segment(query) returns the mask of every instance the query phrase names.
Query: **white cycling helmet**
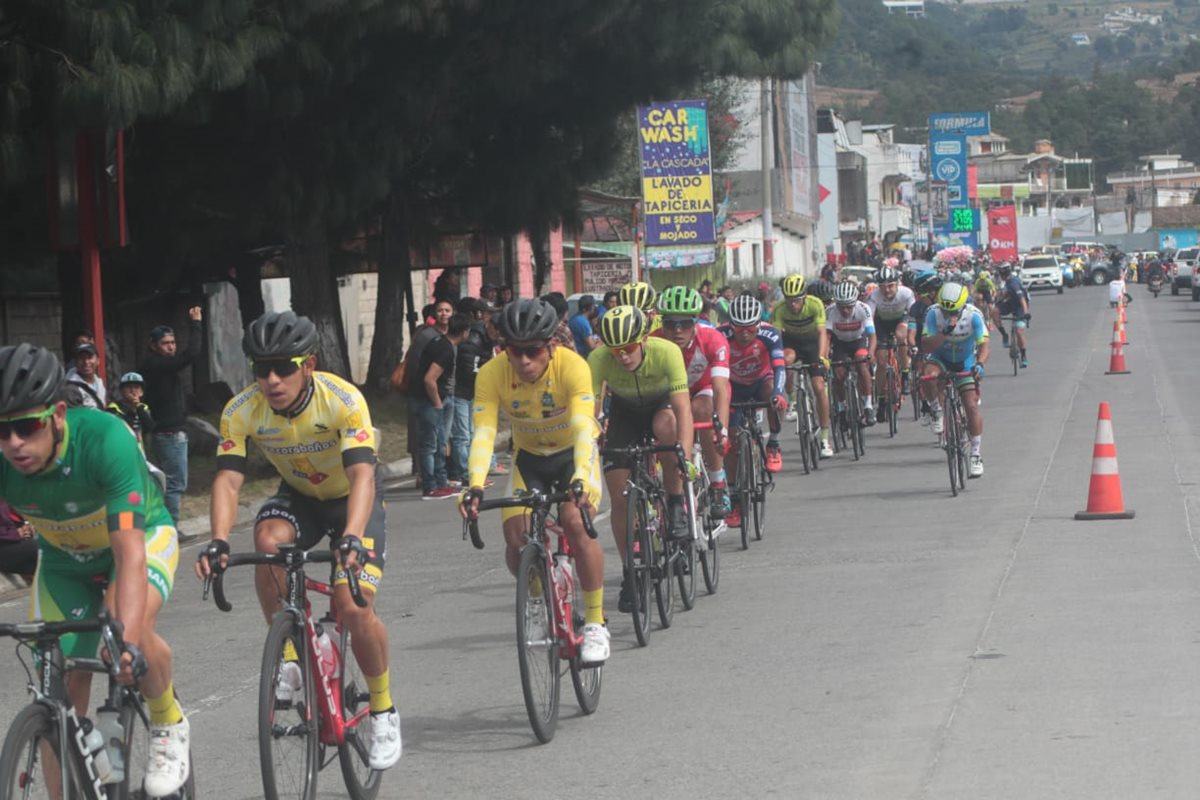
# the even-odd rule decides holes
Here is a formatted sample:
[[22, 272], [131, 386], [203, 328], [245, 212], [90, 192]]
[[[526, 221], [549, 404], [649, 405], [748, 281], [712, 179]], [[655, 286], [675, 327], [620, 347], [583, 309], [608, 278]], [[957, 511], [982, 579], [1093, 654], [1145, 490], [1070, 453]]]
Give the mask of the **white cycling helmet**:
[[752, 295], [743, 294], [738, 296], [730, 303], [729, 313], [732, 324], [740, 326], [747, 326], [756, 324], [761, 321], [762, 305], [760, 301]]
[[837, 284], [834, 289], [833, 298], [836, 305], [853, 305], [858, 299], [858, 287], [853, 283], [848, 281], [844, 281]]

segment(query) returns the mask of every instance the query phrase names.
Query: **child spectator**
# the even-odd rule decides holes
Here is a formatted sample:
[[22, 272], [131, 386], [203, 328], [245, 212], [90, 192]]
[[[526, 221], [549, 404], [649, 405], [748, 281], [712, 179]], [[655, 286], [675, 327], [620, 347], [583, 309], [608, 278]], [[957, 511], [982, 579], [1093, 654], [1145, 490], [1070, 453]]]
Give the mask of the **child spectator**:
[[144, 391], [144, 380], [139, 373], [130, 372], [121, 376], [116, 399], [108, 404], [106, 410], [121, 418], [131, 429], [144, 449], [144, 437], [153, 431], [154, 423], [148, 406], [142, 402]]

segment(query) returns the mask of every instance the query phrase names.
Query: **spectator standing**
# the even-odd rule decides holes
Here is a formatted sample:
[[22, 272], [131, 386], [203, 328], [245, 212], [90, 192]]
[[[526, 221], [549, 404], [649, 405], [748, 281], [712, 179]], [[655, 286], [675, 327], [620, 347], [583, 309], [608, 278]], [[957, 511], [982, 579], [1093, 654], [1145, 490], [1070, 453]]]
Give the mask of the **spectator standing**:
[[719, 291], [719, 295], [715, 302], [718, 319], [718, 324], [728, 324], [731, 320], [729, 313], [730, 303], [735, 297], [734, 291], [731, 286], [725, 285]]
[[499, 287], [498, 294], [498, 303], [502, 306], [512, 302], [514, 295], [513, 288], [509, 285], [506, 284]]
[[469, 317], [470, 326], [463, 341], [457, 345], [456, 351], [454, 388], [450, 400], [451, 408], [449, 433], [450, 457], [448, 472], [449, 481], [452, 486], [457, 482], [460, 486], [466, 480], [469, 449], [473, 432], [472, 407], [475, 391], [475, 381], [479, 368], [493, 356], [493, 346], [487, 335], [483, 318], [487, 306], [482, 301], [465, 297], [458, 305], [458, 312]]
[[575, 351], [575, 338], [569, 326], [568, 315], [569, 305], [563, 294], [559, 292], [550, 292], [539, 298], [553, 307], [559, 318], [559, 324], [552, 337], [553, 343]]
[[481, 288], [480, 299], [490, 306], [496, 305], [499, 292], [499, 287], [491, 282], [484, 282]]
[[0, 572], [21, 577], [30, 584], [38, 563], [38, 550], [32, 525], [2, 499], [0, 499]]
[[445, 269], [435, 281], [433, 291], [435, 301], [449, 301], [452, 306], [458, 302], [461, 297], [460, 273], [455, 269]]
[[589, 295], [583, 295], [578, 302], [578, 312], [575, 316], [570, 318], [568, 325], [573, 337], [576, 352], [586, 359], [588, 355], [594, 348], [600, 345], [600, 339], [595, 333], [593, 323], [596, 314], [595, 299]]
[[446, 449], [448, 439], [447, 424], [448, 401], [453, 395], [451, 384], [456, 365], [456, 348], [465, 338], [470, 326], [470, 318], [463, 314], [453, 314], [448, 321], [446, 334], [436, 336], [423, 349], [417, 370], [410, 384], [410, 417], [415, 419], [421, 430], [418, 453], [424, 499], [437, 499], [456, 496], [456, 491], [448, 484]]
[[98, 374], [99, 361], [98, 352], [94, 344], [86, 343], [77, 344], [73, 353], [74, 365], [68, 369], [65, 375], [66, 384], [65, 389], [66, 400], [69, 406], [103, 409], [107, 402], [107, 392], [104, 381]]
[[139, 370], [144, 379], [146, 404], [155, 411], [156, 418], [152, 451], [166, 477], [165, 503], [178, 531], [179, 544], [185, 544], [198, 538], [198, 534], [179, 531], [180, 502], [188, 484], [188, 438], [185, 428], [187, 413], [181, 374], [201, 353], [203, 336], [201, 307], [195, 306], [189, 309], [189, 334], [186, 349], [179, 353], [175, 331], [168, 325], [159, 325], [150, 332], [149, 352], [144, 358]]
[[144, 391], [144, 378], [134, 371], [121, 376], [116, 397], [105, 409], [121, 418], [131, 429], [144, 449], [144, 439], [153, 432], [154, 422], [148, 406], [142, 402]]

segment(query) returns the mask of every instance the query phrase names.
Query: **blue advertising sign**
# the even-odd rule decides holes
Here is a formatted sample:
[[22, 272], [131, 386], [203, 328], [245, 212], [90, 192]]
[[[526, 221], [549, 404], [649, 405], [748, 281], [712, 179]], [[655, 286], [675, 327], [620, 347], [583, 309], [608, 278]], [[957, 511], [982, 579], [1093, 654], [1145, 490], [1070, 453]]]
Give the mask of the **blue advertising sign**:
[[929, 127], [931, 139], [934, 135], [974, 136], [986, 135], [990, 133], [990, 112], [955, 112], [931, 114], [929, 118]]
[[1164, 229], [1159, 231], [1159, 250], [1176, 250], [1196, 246], [1198, 242], [1198, 233], [1196, 229]]
[[966, 207], [968, 202], [967, 150], [965, 139], [959, 136], [931, 136], [930, 147], [933, 179], [947, 184], [947, 193], [948, 205], [950, 209]]
[[645, 244], [649, 247], [715, 243], [714, 209], [706, 100], [659, 103], [639, 108], [639, 140], [645, 225]]

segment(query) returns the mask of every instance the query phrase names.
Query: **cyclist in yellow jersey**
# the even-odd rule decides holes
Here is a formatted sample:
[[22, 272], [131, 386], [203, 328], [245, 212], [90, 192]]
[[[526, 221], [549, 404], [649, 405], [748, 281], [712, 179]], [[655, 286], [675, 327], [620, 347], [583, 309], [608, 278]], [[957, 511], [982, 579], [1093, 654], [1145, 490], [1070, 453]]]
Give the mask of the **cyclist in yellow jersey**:
[[[637, 444], [650, 434], [661, 445], [680, 444], [689, 463], [694, 432], [687, 373], [680, 348], [662, 337], [646, 338], [648, 324], [642, 312], [634, 306], [622, 305], [608, 311], [601, 321], [600, 335], [605, 347], [595, 349], [589, 357], [597, 416], [602, 414], [606, 389], [610, 399], [606, 436], [608, 447], [619, 448]], [[622, 490], [629, 478], [631, 465], [628, 459], [607, 457], [604, 464], [605, 478], [611, 501], [611, 525], [622, 562], [626, 560], [626, 499]], [[663, 483], [668, 496], [669, 537], [684, 538], [690, 534], [683, 502], [683, 479], [674, 455], [666, 453], [658, 456], [663, 468]], [[623, 579], [618, 610], [626, 614], [633, 610], [633, 590]]]
[[[476, 377], [474, 404], [474, 429], [468, 463], [468, 488], [463, 494], [459, 509], [464, 517], [476, 517], [489, 469], [501, 407], [511, 422], [514, 451], [508, 494], [534, 488], [548, 492], [574, 490], [577, 503], [560, 505], [558, 521], [566, 533], [575, 558], [585, 609], [581, 661], [592, 664], [603, 663], [609, 656], [609, 636], [603, 616], [604, 557], [601, 545], [586, 535], [579, 509], [597, 510], [601, 496], [595, 441], [597, 433], [590, 373], [586, 361], [574, 351], [552, 343], [559, 317], [554, 308], [542, 300], [526, 299], [507, 304], [497, 322], [506, 343], [505, 351], [481, 367]], [[515, 576], [528, 528], [527, 510], [519, 508], [502, 509], [507, 567]]]
[[658, 313], [657, 302], [657, 291], [647, 282], [632, 282], [622, 286], [618, 294], [618, 305], [628, 305], [637, 307], [645, 316], [647, 323], [646, 335], [654, 334], [662, 328], [662, 320]]
[[[832, 457], [833, 451], [830, 443], [829, 398], [825, 389], [828, 366], [828, 335], [826, 329], [826, 308], [821, 299], [809, 293], [808, 283], [801, 274], [785, 276], [780, 285], [785, 299], [772, 310], [769, 323], [781, 332], [785, 362], [788, 366], [797, 363], [816, 366], [809, 372], [820, 430], [818, 435], [821, 458]], [[790, 398], [794, 389], [795, 375], [790, 371], [787, 375], [787, 391]], [[793, 421], [796, 417], [796, 409], [792, 406], [786, 418]]]
[[[213, 479], [211, 509], [213, 540], [199, 555], [195, 573], [202, 579], [222, 565], [230, 551], [228, 539], [236, 517], [239, 492], [244, 479], [247, 439], [253, 440], [283, 479], [276, 495], [267, 500], [258, 513], [254, 531], [256, 552], [274, 553], [280, 545], [295, 543], [307, 551], [331, 535], [339, 557], [331, 570], [337, 616], [350, 630], [354, 657], [362, 669], [369, 693], [371, 714], [369, 766], [380, 771], [396, 764], [401, 755], [400, 717], [390, 698], [387, 629], [373, 610], [386, 559], [385, 516], [376, 469], [375, 436], [365, 400], [355, 386], [329, 373], [316, 371], [317, 330], [310, 320], [289, 311], [267, 313], [249, 325], [242, 346], [251, 360], [256, 382], [228, 402], [221, 416], [216, 475]], [[279, 610], [285, 575], [279, 567], [256, 566], [256, 591], [268, 622]], [[288, 642], [275, 695], [285, 703], [305, 696], [296, 647]], [[347, 569], [357, 573], [367, 606], [359, 609], [349, 593]]]

